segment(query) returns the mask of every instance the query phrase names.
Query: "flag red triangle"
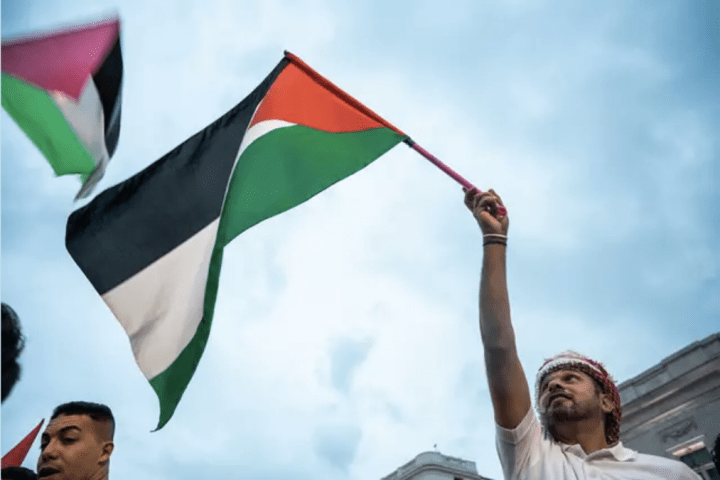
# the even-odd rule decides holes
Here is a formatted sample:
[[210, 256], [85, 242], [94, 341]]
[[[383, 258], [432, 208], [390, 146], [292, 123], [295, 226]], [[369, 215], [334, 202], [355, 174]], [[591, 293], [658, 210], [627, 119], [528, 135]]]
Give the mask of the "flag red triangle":
[[77, 100], [87, 81], [100, 68], [118, 37], [120, 25], [117, 17], [102, 22], [49, 33], [41, 36], [35, 35], [18, 40], [4, 41], [2, 45], [2, 72], [10, 75], [48, 91], [60, 91]]
[[1, 464], [2, 468], [13, 466], [21, 466], [26, 456], [42, 426], [44, 418], [33, 430], [12, 449], [2, 457]]

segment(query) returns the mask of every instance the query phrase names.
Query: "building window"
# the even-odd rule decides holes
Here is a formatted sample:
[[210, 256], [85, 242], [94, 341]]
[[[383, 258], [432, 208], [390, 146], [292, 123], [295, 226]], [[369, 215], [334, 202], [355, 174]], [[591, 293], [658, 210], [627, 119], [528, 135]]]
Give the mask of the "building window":
[[710, 480], [720, 480], [720, 473], [714, 466], [710, 465], [707, 469], [703, 470], [698, 470], [704, 472], [706, 478]]
[[712, 462], [710, 454], [706, 447], [697, 450], [686, 454], [679, 457], [679, 461], [680, 460], [691, 468], [695, 469], [703, 466], [707, 464]]
[[700, 475], [703, 479], [710, 480], [720, 480], [720, 474], [715, 467], [710, 453], [705, 445], [703, 435], [677, 446], [670, 450], [676, 458], [687, 465]]
[[711, 480], [720, 480], [720, 474], [714, 466], [709, 452], [706, 447], [701, 449], [678, 458], [695, 471], [705, 478]]

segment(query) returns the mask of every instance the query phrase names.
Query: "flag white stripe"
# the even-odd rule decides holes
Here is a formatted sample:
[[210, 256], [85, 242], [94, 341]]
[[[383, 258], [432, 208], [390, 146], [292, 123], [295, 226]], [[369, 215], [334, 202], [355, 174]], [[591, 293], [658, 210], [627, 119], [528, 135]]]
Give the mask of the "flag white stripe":
[[217, 234], [220, 218], [144, 269], [102, 296], [129, 336], [133, 352], [140, 369], [149, 381], [171, 365], [194, 336], [202, 317], [210, 261]]
[[83, 145], [95, 162], [95, 167], [76, 197], [76, 199], [87, 196], [104, 175], [105, 169], [110, 159], [105, 142], [104, 121], [104, 112], [98, 92], [94, 82], [89, 76], [77, 101], [60, 91], [48, 91], [49, 95], [54, 101]]
[[104, 113], [99, 94], [91, 77], [89, 77], [77, 101], [60, 91], [48, 91], [49, 95], [53, 99], [84, 146], [95, 161], [96, 165], [109, 162], [109, 155], [105, 144], [104, 121]]
[[254, 125], [247, 130], [241, 143], [238, 156], [235, 160], [237, 161], [247, 147], [253, 142], [262, 136], [276, 129], [292, 126], [296, 125], [296, 124], [281, 120], [265, 120]]

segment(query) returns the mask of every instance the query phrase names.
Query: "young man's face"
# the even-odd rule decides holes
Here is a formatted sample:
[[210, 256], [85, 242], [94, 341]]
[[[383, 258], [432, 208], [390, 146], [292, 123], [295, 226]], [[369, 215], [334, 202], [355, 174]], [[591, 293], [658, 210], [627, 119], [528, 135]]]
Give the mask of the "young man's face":
[[87, 480], [99, 475], [104, 463], [110, 456], [106, 444], [110, 443], [109, 451], [112, 452], [112, 443], [107, 439], [100, 438], [97, 422], [86, 415], [61, 415], [50, 421], [41, 438], [41, 452], [38, 460], [37, 471], [39, 479], [56, 480]]
[[604, 417], [603, 404], [607, 405], [607, 400], [604, 401], [604, 396], [595, 382], [588, 374], [575, 370], [569, 369], [567, 370], [559, 370], [546, 376], [540, 386], [540, 395], [539, 402], [541, 411], [548, 425], [559, 422], [583, 420], [596, 416], [599, 420]]

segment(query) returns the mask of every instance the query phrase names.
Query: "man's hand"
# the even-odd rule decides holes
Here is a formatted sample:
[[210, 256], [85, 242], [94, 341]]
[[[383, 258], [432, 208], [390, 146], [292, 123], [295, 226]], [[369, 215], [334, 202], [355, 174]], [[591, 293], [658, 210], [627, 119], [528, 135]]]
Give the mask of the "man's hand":
[[469, 190], [463, 189], [465, 193], [465, 204], [472, 213], [484, 234], [496, 234], [507, 235], [509, 224], [509, 219], [507, 214], [500, 216], [498, 212], [498, 206], [503, 206], [501, 198], [497, 195], [493, 189], [478, 195], [477, 189], [474, 188]]

